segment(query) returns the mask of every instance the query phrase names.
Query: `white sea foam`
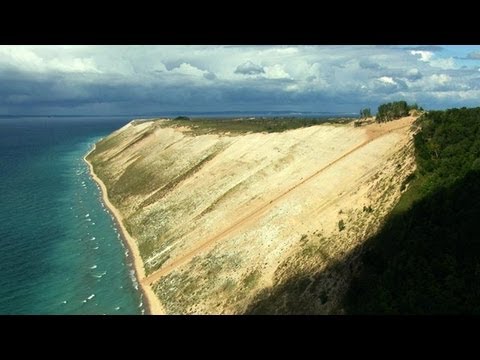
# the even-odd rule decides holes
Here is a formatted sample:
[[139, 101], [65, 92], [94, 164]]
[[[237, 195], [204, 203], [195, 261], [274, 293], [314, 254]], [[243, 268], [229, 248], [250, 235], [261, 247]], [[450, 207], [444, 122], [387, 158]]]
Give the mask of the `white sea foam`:
[[95, 294], [92, 294], [86, 299], [90, 300], [95, 297]]
[[98, 250], [99, 248], [99, 246], [95, 247], [92, 249]]
[[118, 306], [114, 308], [116, 309], [115, 310], [117, 311], [121, 308]]
[[88, 212], [85, 216], [87, 218], [90, 216]]
[[90, 240], [92, 241], [96, 239], [96, 237], [92, 237]]
[[108, 273], [106, 272], [108, 271], [105, 271], [100, 274], [95, 274], [92, 276], [99, 279], [101, 278]]
[[97, 267], [97, 265], [94, 265], [89, 268], [91, 269], [96, 269]]

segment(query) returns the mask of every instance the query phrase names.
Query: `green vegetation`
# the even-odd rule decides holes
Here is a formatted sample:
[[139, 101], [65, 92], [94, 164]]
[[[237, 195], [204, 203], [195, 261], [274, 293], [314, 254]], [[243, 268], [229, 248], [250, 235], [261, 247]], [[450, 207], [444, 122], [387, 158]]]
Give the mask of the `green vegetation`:
[[331, 124], [345, 124], [355, 120], [352, 118], [309, 118], [287, 117], [261, 117], [259, 118], [220, 119], [216, 118], [201, 118], [188, 120], [176, 119], [165, 121], [158, 124], [159, 127], [189, 127], [193, 135], [216, 134], [223, 134], [227, 133], [234, 134], [243, 134], [251, 132], [266, 132], [268, 133], [279, 132], [328, 123]]
[[173, 119], [175, 120], [190, 120], [190, 118], [185, 116], [177, 116], [177, 117]]
[[360, 118], [365, 119], [363, 118], [368, 118], [372, 116], [371, 113], [371, 109], [369, 108], [365, 108], [360, 110]]
[[251, 272], [243, 279], [243, 285], [245, 289], [249, 290], [254, 288], [257, 284], [261, 276], [261, 272], [259, 270], [255, 270]]
[[338, 223], [338, 225], [339, 231], [343, 231], [345, 228], [345, 224], [343, 219], [341, 219]]
[[417, 171], [407, 178], [408, 188], [378, 234], [366, 242], [362, 255], [362, 270], [353, 280], [344, 302], [347, 313], [360, 314], [448, 314], [457, 313], [480, 314], [480, 227], [478, 223], [480, 212], [480, 108], [467, 109], [463, 108], [443, 111], [432, 111], [421, 116], [417, 121], [422, 130], [414, 138], [417, 166]]
[[410, 115], [409, 114], [410, 110], [418, 110], [418, 105], [416, 104], [409, 106], [406, 101], [398, 101], [396, 102], [386, 103], [379, 106], [376, 117], [376, 122], [384, 122]]

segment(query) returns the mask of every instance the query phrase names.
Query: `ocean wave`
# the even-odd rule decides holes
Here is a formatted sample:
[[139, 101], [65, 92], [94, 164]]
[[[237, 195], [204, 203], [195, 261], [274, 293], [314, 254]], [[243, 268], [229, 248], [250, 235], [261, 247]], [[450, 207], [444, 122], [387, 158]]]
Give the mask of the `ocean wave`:
[[83, 300], [83, 303], [85, 303], [90, 300], [94, 298], [95, 296], [95, 294], [91, 294], [91, 295], [87, 297], [87, 298]]
[[96, 269], [97, 267], [97, 265], [94, 265], [89, 268], [91, 269]]
[[100, 274], [93, 274], [93, 277], [100, 279], [101, 278], [108, 273], [106, 272], [108, 271], [105, 271]]

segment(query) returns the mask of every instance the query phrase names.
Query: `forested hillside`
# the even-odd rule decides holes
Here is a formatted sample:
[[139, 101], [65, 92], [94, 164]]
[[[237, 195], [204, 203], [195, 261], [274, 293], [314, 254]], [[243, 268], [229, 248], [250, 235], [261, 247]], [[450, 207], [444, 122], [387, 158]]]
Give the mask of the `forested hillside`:
[[345, 312], [353, 314], [413, 314], [480, 313], [480, 108], [467, 109], [463, 108], [443, 111], [432, 111], [419, 118], [417, 122], [421, 129], [414, 138], [417, 164], [417, 171], [410, 178], [407, 190], [379, 233], [365, 244], [361, 270], [352, 283], [345, 299]]

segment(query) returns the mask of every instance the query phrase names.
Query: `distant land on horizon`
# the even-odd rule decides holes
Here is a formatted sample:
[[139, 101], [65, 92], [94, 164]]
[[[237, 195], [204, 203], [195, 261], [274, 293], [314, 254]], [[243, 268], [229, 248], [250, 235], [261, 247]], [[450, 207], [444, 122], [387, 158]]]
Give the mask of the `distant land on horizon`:
[[92, 114], [78, 115], [46, 114], [42, 115], [30, 114], [0, 114], [0, 118], [18, 118], [27, 117], [31, 118], [40, 117], [62, 117], [69, 118], [92, 117], [159, 117], [168, 116], [168, 117], [185, 115], [186, 116], [195, 117], [210, 116], [214, 117], [229, 116], [305, 116], [309, 117], [316, 116], [327, 116], [334, 117], [358, 115], [357, 112], [333, 112], [321, 111], [317, 112], [309, 111], [295, 111], [290, 111], [213, 111], [207, 112], [183, 111], [167, 111], [156, 113], [130, 114], [108, 114], [100, 115]]

